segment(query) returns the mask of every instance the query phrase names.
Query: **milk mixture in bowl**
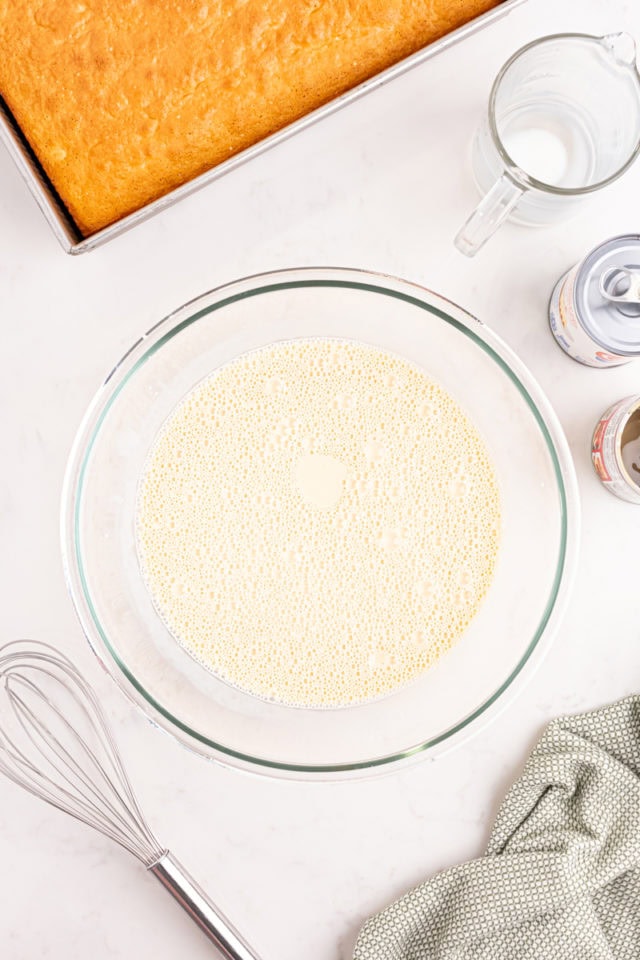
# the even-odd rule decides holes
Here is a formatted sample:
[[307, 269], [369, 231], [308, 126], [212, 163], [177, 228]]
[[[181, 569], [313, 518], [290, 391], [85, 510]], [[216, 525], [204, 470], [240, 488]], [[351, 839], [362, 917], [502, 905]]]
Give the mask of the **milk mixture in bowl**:
[[278, 343], [238, 357], [198, 384], [168, 418], [155, 441], [139, 484], [136, 530], [140, 567], [158, 612], [177, 641], [220, 678], [256, 696], [295, 706], [330, 707], [355, 704], [386, 695], [420, 675], [460, 638], [477, 611], [491, 582], [499, 544], [500, 513], [497, 478], [481, 437], [453, 398], [416, 366], [395, 355], [361, 343], [328, 339], [302, 339]]

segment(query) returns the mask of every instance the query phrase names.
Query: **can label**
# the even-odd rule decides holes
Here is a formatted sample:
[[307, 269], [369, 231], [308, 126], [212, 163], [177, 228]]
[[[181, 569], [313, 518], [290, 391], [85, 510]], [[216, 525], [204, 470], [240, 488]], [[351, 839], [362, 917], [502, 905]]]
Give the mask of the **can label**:
[[575, 304], [575, 283], [581, 264], [578, 264], [563, 275], [554, 288], [549, 305], [549, 319], [551, 331], [560, 347], [572, 358], [583, 364], [594, 367], [608, 367], [617, 366], [629, 362], [630, 358], [606, 351], [589, 335], [582, 325]]
[[597, 423], [592, 437], [592, 461], [596, 472], [607, 489], [618, 497], [629, 502], [640, 504], [640, 485], [636, 484], [630, 476], [623, 459], [622, 450], [623, 434], [631, 417], [635, 413], [640, 422], [640, 396], [626, 397], [608, 408]]

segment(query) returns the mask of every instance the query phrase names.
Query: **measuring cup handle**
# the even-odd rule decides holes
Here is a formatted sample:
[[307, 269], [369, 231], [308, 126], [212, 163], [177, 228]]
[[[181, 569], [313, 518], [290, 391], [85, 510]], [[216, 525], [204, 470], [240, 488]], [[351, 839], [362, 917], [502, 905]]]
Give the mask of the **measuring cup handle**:
[[503, 175], [485, 196], [456, 236], [454, 242], [457, 249], [466, 256], [473, 257], [481, 248], [503, 222], [520, 199], [525, 191], [506, 175]]

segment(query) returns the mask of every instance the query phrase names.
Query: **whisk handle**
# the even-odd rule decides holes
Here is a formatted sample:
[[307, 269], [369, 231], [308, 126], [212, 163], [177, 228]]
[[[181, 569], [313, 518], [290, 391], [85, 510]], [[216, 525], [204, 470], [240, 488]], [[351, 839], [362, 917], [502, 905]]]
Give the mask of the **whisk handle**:
[[235, 928], [210, 900], [198, 884], [172, 855], [168, 851], [148, 868], [189, 915], [221, 953], [225, 960], [258, 960], [257, 956]]

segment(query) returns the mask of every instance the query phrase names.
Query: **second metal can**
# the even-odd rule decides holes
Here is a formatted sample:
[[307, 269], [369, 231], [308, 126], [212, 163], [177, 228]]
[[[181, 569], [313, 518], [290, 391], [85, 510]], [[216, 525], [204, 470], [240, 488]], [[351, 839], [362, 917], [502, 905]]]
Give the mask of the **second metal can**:
[[607, 489], [622, 499], [634, 503], [640, 504], [640, 395], [624, 398], [608, 408], [597, 423], [592, 440], [592, 461], [597, 474]]

